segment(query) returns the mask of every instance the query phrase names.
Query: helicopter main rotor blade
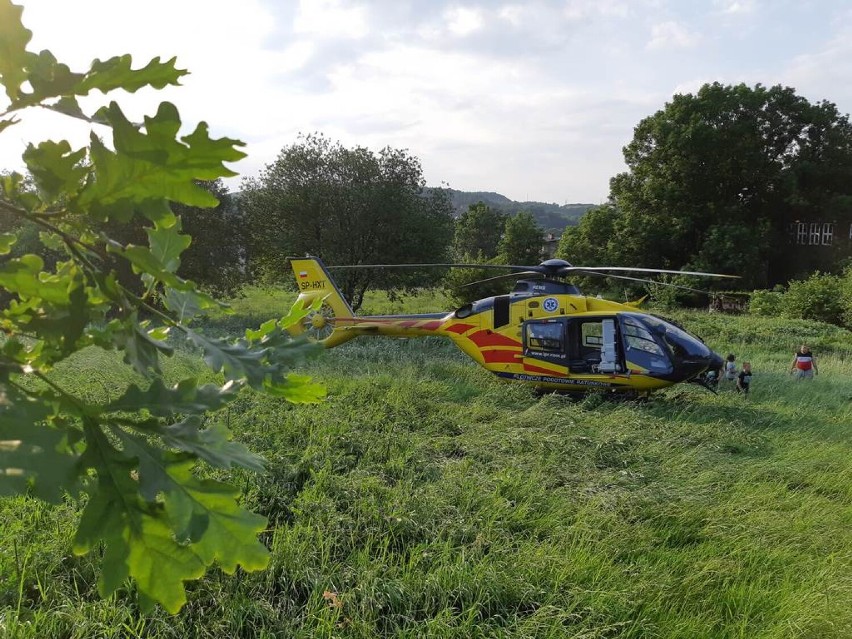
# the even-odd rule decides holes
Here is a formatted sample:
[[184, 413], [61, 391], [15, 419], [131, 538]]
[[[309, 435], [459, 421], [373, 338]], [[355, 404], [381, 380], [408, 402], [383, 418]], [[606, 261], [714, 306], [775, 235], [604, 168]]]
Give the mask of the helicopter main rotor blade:
[[522, 272], [505, 274], [460, 285], [456, 288], [466, 288], [482, 284], [508, 279], [516, 279], [519, 277], [531, 277], [535, 276], [537, 278], [545, 277], [544, 275], [536, 271], [526, 271]]
[[664, 274], [698, 276], [724, 278], [735, 279], [739, 279], [739, 276], [723, 274], [703, 272], [683, 271], [663, 269], [642, 268], [628, 267], [595, 267], [572, 266], [560, 268], [559, 275], [566, 275], [570, 273], [581, 273], [590, 271], [594, 271], [599, 273], [608, 271]]
[[408, 268], [465, 268], [488, 269], [494, 269], [518, 271], [525, 271], [537, 268], [529, 266], [493, 264], [457, 263], [420, 263], [418, 264], [369, 264], [347, 265], [327, 266], [328, 270], [337, 269], [385, 269]]
[[602, 277], [634, 281], [675, 288], [703, 294], [706, 295], [713, 295], [710, 292], [697, 289], [676, 284], [657, 281], [643, 278], [639, 278], [621, 275], [617, 275], [591, 271], [585, 271], [583, 275], [590, 275]]

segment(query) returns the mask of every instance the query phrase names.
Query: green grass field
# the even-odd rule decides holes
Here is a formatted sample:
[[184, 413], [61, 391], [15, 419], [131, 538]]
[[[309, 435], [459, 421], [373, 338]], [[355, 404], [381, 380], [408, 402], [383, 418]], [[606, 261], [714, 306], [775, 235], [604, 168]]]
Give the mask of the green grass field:
[[[612, 403], [594, 394], [580, 401], [553, 395], [538, 397], [527, 388], [498, 381], [445, 342], [433, 338], [398, 341], [364, 337], [326, 353], [305, 367], [330, 390], [328, 400], [317, 406], [294, 406], [246, 392], [223, 417], [245, 443], [268, 458], [267, 475], [236, 474], [247, 504], [270, 519], [263, 539], [273, 553], [266, 572], [229, 576], [216, 572], [189, 586], [189, 603], [179, 615], [139, 616], [131, 587], [106, 601], [96, 593], [97, 557], [74, 558], [70, 545], [80, 506], [72, 499], [56, 508], [25, 498], [0, 500], [0, 637], [341, 637], [814, 638], [852, 638], [852, 334], [830, 325], [682, 312], [675, 317], [721, 352], [753, 361], [755, 374], [750, 398], [724, 389], [717, 397], [696, 387], [675, 386], [644, 403]], [[64, 384], [97, 397], [115, 396], [122, 382], [114, 355], [91, 349], [56, 372]], [[255, 292], [235, 302], [236, 314], [209, 320], [217, 330], [253, 324], [287, 308], [293, 294]], [[795, 382], [785, 374], [796, 344], [806, 339], [819, 357], [821, 375], [812, 382]], [[203, 371], [186, 354], [177, 354], [168, 366], [173, 378]], [[364, 312], [400, 311], [377, 295], [366, 302]]]

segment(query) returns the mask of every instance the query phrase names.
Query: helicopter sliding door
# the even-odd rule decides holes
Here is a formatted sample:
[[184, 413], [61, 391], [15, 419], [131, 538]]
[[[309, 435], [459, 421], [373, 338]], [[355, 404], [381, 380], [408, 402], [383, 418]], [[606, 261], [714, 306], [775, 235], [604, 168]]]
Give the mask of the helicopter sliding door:
[[619, 360], [616, 332], [615, 318], [585, 317], [569, 318], [569, 368], [572, 373], [613, 373], [624, 369]]
[[533, 365], [537, 362], [545, 362], [565, 367], [568, 374], [611, 374], [625, 370], [618, 342], [615, 317], [563, 317], [544, 320], [531, 320], [524, 323], [524, 349], [523, 353], [525, 365]]

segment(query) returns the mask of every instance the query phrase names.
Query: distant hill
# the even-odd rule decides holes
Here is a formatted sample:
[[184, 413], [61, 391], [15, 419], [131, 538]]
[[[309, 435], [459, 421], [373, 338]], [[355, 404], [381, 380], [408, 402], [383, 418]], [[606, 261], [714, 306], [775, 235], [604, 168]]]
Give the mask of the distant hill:
[[521, 202], [512, 200], [501, 194], [494, 192], [468, 192], [449, 189], [456, 215], [461, 215], [470, 205], [481, 201], [488, 205], [510, 215], [514, 215], [522, 211], [530, 212], [541, 227], [547, 231], [559, 233], [567, 226], [574, 226], [587, 211], [595, 206], [594, 204], [580, 203], [560, 204], [531, 201]]
[[[488, 205], [509, 215], [514, 215], [522, 211], [531, 213], [539, 225], [544, 231], [558, 235], [568, 226], [576, 226], [580, 218], [590, 209], [597, 205], [586, 203], [569, 203], [561, 205], [554, 203], [531, 201], [520, 202], [512, 200], [501, 194], [494, 192], [469, 192], [447, 189], [450, 193], [455, 216], [459, 216], [468, 209], [470, 205], [481, 201]], [[239, 190], [230, 194], [234, 203], [238, 205], [242, 194]]]

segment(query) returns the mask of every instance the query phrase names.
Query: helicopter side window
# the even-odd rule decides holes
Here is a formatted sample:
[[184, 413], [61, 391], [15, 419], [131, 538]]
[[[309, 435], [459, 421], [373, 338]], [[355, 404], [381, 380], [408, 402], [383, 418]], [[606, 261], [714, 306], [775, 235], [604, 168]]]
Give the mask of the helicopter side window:
[[527, 339], [526, 344], [528, 350], [550, 353], [564, 353], [564, 326], [562, 322], [528, 322], [526, 325], [526, 335]]
[[603, 343], [603, 333], [602, 324], [599, 320], [595, 322], [584, 322], [581, 326], [581, 333], [582, 345], [585, 350], [593, 349], [596, 350], [601, 350]]

